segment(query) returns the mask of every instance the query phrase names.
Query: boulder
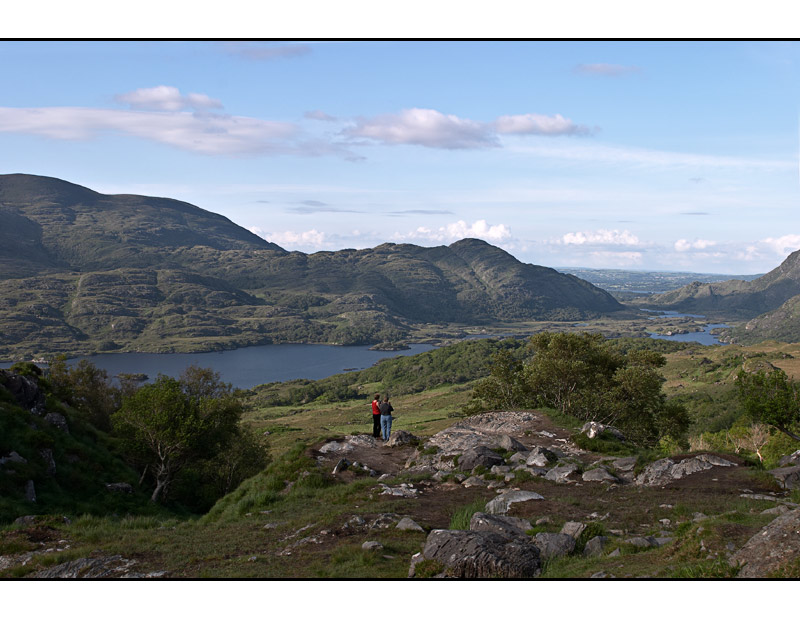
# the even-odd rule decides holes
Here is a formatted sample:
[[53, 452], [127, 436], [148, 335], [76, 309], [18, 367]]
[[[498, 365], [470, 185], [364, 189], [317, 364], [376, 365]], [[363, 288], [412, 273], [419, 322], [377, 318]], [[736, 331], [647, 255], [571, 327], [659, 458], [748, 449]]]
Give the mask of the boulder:
[[52, 412], [46, 414], [44, 418], [46, 422], [51, 424], [64, 433], [69, 434], [69, 430], [67, 422], [65, 417], [61, 414]]
[[525, 537], [527, 530], [531, 529], [531, 525], [528, 520], [500, 515], [495, 515], [482, 512], [475, 512], [470, 520], [469, 529], [472, 531], [491, 531], [502, 535], [508, 538]]
[[526, 446], [516, 439], [509, 435], [505, 434], [499, 437], [497, 444], [498, 447], [506, 451], [511, 451], [516, 452], [523, 451], [527, 450]]
[[540, 500], [545, 498], [537, 493], [529, 491], [509, 491], [499, 495], [487, 503], [485, 507], [485, 511], [490, 514], [506, 514], [513, 503]]
[[611, 466], [618, 472], [633, 472], [634, 469], [637, 463], [637, 457], [626, 457], [613, 459], [611, 462]]
[[783, 568], [788, 566], [795, 565], [800, 555], [800, 509], [794, 509], [776, 518], [757, 533], [737, 552], [730, 559], [731, 565], [741, 567], [737, 577], [742, 578], [764, 578], [772, 576]]
[[659, 544], [656, 538], [652, 536], [645, 537], [635, 537], [625, 540], [625, 542], [639, 548], [643, 548], [658, 547]]
[[583, 554], [585, 556], [597, 556], [602, 555], [604, 549], [610, 539], [605, 536], [595, 536], [585, 543]]
[[576, 473], [579, 469], [579, 465], [570, 463], [562, 466], [555, 467], [547, 472], [545, 479], [560, 483], [566, 483], [571, 482], [570, 476]]
[[677, 463], [669, 458], [661, 459], [652, 463], [634, 480], [637, 485], [651, 486], [664, 485], [693, 474], [707, 470], [713, 467], [730, 467], [736, 464], [711, 454], [702, 454], [684, 459]]
[[540, 556], [543, 561], [554, 557], [560, 557], [568, 555], [573, 552], [577, 541], [570, 535], [558, 533], [537, 533], [534, 538], [534, 543], [540, 551]]
[[516, 579], [537, 577], [541, 571], [540, 553], [536, 546], [519, 538], [509, 538], [496, 532], [484, 531], [433, 530], [428, 536], [423, 552], [424, 559], [439, 561], [445, 568], [448, 575], [457, 578], [507, 578]]
[[580, 522], [573, 521], [569, 521], [564, 523], [560, 533], [569, 535], [576, 540], [579, 538], [587, 526]]
[[459, 459], [458, 464], [459, 469], [463, 471], [471, 471], [478, 466], [482, 466], [488, 469], [495, 465], [500, 465], [504, 464], [504, 459], [491, 449], [485, 446], [477, 446], [477, 447], [469, 449], [462, 454]]
[[483, 479], [478, 476], [470, 476], [462, 482], [462, 486], [466, 488], [477, 487], [487, 487], [487, 482]]
[[415, 445], [419, 443], [419, 438], [409, 432], [402, 430], [398, 430], [392, 432], [388, 441], [384, 445], [391, 447], [410, 445]]
[[27, 460], [16, 452], [12, 451], [8, 456], [0, 458], [0, 465], [4, 465], [8, 463], [16, 463], [23, 464], [27, 463]]
[[800, 450], [798, 450], [793, 453], [789, 455], [782, 457], [779, 461], [779, 467], [788, 467], [796, 465], [800, 465]]
[[384, 513], [379, 515], [370, 523], [369, 528], [372, 529], [387, 529], [401, 520], [398, 514], [392, 513]]
[[333, 469], [331, 474], [335, 475], [349, 468], [351, 464], [349, 460], [345, 458], [341, 458], [337, 463]]
[[789, 490], [800, 489], [800, 465], [793, 466], [785, 467], [774, 469], [769, 471], [773, 476], [781, 487], [781, 488]]
[[117, 483], [106, 483], [105, 486], [106, 489], [111, 492], [120, 493], [133, 494], [133, 487], [129, 483], [121, 482]]
[[42, 416], [45, 412], [45, 394], [39, 387], [37, 380], [31, 377], [23, 376], [17, 374], [9, 370], [0, 370], [0, 382], [16, 401], [19, 406], [29, 411], [35, 415]]
[[582, 478], [583, 481], [590, 481], [608, 483], [619, 483], [620, 479], [613, 475], [606, 469], [603, 467], [597, 467], [583, 473]]
[[546, 467], [551, 463], [555, 463], [558, 459], [557, 455], [550, 450], [537, 446], [531, 450], [525, 462], [526, 465], [536, 467]]
[[604, 432], [608, 432], [617, 439], [621, 441], [625, 440], [624, 434], [618, 429], [612, 426], [602, 424], [594, 421], [585, 423], [580, 432], [586, 435], [591, 439], [598, 436]]
[[424, 532], [424, 529], [412, 519], [408, 517], [404, 517], [396, 524], [396, 529], [404, 531], [415, 531]]
[[27, 501], [34, 503], [36, 502], [36, 497], [35, 486], [33, 480], [28, 480], [26, 484], [25, 491], [25, 497]]
[[507, 459], [507, 462], [513, 465], [524, 464], [526, 461], [530, 453], [527, 451], [521, 451], [514, 454]]
[[537, 418], [536, 414], [526, 412], [509, 411], [505, 412], [489, 412], [471, 416], [433, 435], [426, 445], [437, 447], [447, 454], [462, 453], [471, 448], [481, 446], [492, 447], [497, 446], [501, 435], [520, 435], [531, 427]]
[[362, 550], [373, 552], [379, 551], [383, 549], [383, 545], [376, 541], [365, 541], [362, 545]]

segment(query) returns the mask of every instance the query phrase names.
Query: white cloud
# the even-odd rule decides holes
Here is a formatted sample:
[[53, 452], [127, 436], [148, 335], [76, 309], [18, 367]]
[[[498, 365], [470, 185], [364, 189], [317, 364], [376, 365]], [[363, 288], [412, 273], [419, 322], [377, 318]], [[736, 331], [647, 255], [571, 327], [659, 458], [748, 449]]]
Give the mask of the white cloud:
[[766, 248], [781, 256], [785, 256], [799, 249], [800, 249], [800, 235], [796, 234], [789, 234], [776, 238], [767, 238], [762, 241]]
[[674, 245], [674, 249], [679, 252], [686, 252], [692, 250], [703, 250], [716, 245], [715, 241], [700, 239], [690, 242], [685, 239], [678, 239]]
[[297, 128], [291, 124], [247, 117], [213, 114], [204, 114], [176, 111], [117, 110], [72, 107], [53, 108], [0, 108], [0, 132], [23, 133], [64, 140], [86, 140], [104, 132], [116, 132], [164, 144], [191, 152], [216, 155], [238, 155], [301, 151], [303, 147], [286, 141], [295, 136]]
[[627, 251], [623, 252], [603, 251], [595, 251], [590, 253], [592, 261], [590, 266], [601, 265], [611, 267], [631, 267], [641, 264], [643, 256], [641, 252], [637, 252]]
[[576, 124], [559, 114], [552, 116], [537, 114], [504, 115], [489, 123], [460, 118], [451, 114], [445, 114], [433, 109], [412, 108], [393, 114], [358, 119], [355, 126], [343, 130], [343, 135], [355, 138], [364, 138], [385, 144], [411, 144], [434, 148], [457, 149], [487, 148], [500, 146], [499, 135], [541, 135], [548, 136], [571, 135], [583, 135], [591, 133], [588, 127]]
[[288, 250], [299, 249], [322, 249], [327, 243], [326, 234], [315, 229], [299, 232], [292, 231], [274, 232], [269, 232], [265, 231], [259, 227], [254, 226], [249, 228], [250, 231], [259, 236]]
[[129, 104], [135, 110], [152, 110], [173, 112], [188, 109], [202, 110], [212, 108], [218, 109], [223, 107], [220, 101], [203, 94], [191, 93], [182, 96], [178, 88], [174, 87], [161, 85], [153, 88], [141, 88], [131, 92], [115, 96], [116, 101]]
[[510, 229], [503, 224], [489, 225], [486, 220], [478, 220], [471, 224], [459, 219], [459, 221], [437, 228], [420, 227], [406, 234], [396, 233], [393, 238], [399, 241], [422, 240], [438, 242], [451, 242], [466, 238], [479, 238], [494, 243], [505, 241], [511, 237]]
[[523, 114], [521, 115], [508, 115], [500, 116], [494, 123], [495, 130], [501, 134], [526, 134], [547, 135], [552, 136], [559, 135], [590, 134], [589, 128], [575, 123], [559, 114], [551, 116], [536, 114]]
[[591, 63], [587, 64], [581, 64], [576, 67], [577, 72], [585, 74], [598, 75], [616, 77], [641, 71], [640, 67], [605, 63]]
[[344, 134], [353, 137], [367, 138], [387, 144], [412, 144], [436, 148], [455, 149], [497, 147], [497, 139], [484, 124], [429, 109], [411, 108], [396, 114], [389, 114], [367, 119], [359, 119], [356, 125], [344, 130]]
[[312, 110], [304, 113], [304, 117], [308, 119], [315, 120], [330, 122], [333, 122], [338, 120], [337, 118], [326, 113], [320, 110]]
[[641, 245], [638, 237], [627, 230], [622, 231], [616, 230], [599, 229], [595, 231], [588, 231], [567, 233], [557, 242], [566, 245], [613, 245], [636, 246]]

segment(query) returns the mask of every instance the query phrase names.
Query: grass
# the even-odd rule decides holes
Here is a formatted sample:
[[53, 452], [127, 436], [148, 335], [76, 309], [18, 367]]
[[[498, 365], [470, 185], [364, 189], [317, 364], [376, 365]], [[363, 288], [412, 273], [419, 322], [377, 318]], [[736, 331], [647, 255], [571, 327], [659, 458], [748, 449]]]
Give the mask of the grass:
[[468, 530], [472, 516], [478, 512], [482, 512], [485, 510], [486, 500], [482, 499], [477, 499], [467, 505], [458, 508], [453, 511], [450, 522], [449, 529], [460, 530]]

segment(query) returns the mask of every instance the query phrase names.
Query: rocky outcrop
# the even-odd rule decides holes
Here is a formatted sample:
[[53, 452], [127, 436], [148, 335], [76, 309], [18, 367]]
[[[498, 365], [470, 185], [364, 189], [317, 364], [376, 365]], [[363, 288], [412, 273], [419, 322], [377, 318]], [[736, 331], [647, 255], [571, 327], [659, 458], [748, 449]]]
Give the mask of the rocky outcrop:
[[509, 491], [499, 495], [487, 503], [485, 507], [485, 511], [490, 514], [506, 514], [513, 503], [541, 500], [545, 498], [541, 495], [531, 491]]
[[433, 530], [428, 536], [422, 555], [424, 559], [438, 561], [445, 569], [447, 576], [461, 578], [530, 578], [538, 576], [541, 571], [540, 553], [537, 547], [521, 538], [509, 538], [501, 534], [489, 531]]
[[794, 509], [778, 517], [763, 528], [755, 535], [737, 552], [732, 556], [730, 561], [732, 565], [741, 567], [737, 577], [742, 578], [761, 578], [775, 576], [780, 576], [779, 571], [789, 565], [796, 563], [800, 557], [800, 509]]
[[534, 543], [540, 551], [540, 556], [542, 560], [565, 556], [573, 552], [577, 541], [570, 535], [558, 533], [537, 533], [534, 538]]
[[127, 578], [139, 579], [164, 577], [167, 573], [163, 571], [144, 573], [132, 571], [132, 567], [136, 564], [136, 560], [126, 559], [119, 555], [90, 558], [83, 558], [63, 563], [37, 572], [29, 577], [47, 579], [94, 579]]
[[458, 464], [459, 469], [463, 471], [471, 471], [476, 467], [481, 466], [488, 469], [496, 465], [503, 465], [505, 461], [501, 456], [486, 446], [477, 446], [469, 449], [462, 453], [459, 459]]
[[448, 454], [460, 454], [472, 448], [483, 446], [490, 448], [500, 447], [503, 436], [520, 435], [536, 420], [536, 414], [527, 412], [490, 412], [471, 416], [432, 436], [427, 445], [436, 447]]
[[560, 483], [567, 483], [572, 481], [571, 476], [579, 471], [580, 468], [577, 464], [569, 463], [564, 465], [555, 467], [549, 470], [545, 476], [545, 479]]
[[690, 475], [716, 467], [728, 467], [735, 466], [735, 463], [711, 454], [701, 454], [696, 456], [684, 459], [677, 463], [669, 458], [661, 459], [652, 463], [635, 479], [635, 483], [639, 485], [650, 486], [665, 485]]
[[392, 431], [389, 439], [385, 445], [391, 447], [409, 445], [415, 445], [419, 443], [419, 438], [409, 432], [402, 430]]
[[771, 470], [770, 472], [782, 488], [787, 490], [800, 489], [800, 465], [794, 465], [796, 466], [783, 467]]
[[0, 382], [16, 401], [18, 405], [34, 414], [40, 416], [45, 414], [45, 394], [39, 387], [38, 382], [33, 378], [17, 374], [9, 370], [0, 370]]
[[473, 513], [469, 526], [470, 531], [488, 531], [497, 533], [510, 538], [526, 537], [526, 531], [531, 529], [531, 524], [528, 520], [512, 517], [481, 512]]
[[588, 482], [596, 482], [616, 484], [621, 480], [609, 472], [605, 467], [600, 466], [582, 473], [582, 480]]

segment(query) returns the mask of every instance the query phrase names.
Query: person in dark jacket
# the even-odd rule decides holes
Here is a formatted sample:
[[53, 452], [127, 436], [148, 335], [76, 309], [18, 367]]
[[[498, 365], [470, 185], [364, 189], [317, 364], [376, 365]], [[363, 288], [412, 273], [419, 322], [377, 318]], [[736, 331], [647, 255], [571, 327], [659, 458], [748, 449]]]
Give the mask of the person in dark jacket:
[[380, 398], [380, 394], [375, 393], [371, 406], [372, 406], [373, 429], [372, 434], [374, 438], [379, 438], [381, 435], [381, 421], [380, 423], [381, 413], [379, 407], [381, 402]]
[[379, 406], [381, 420], [380, 421], [382, 434], [384, 442], [388, 441], [390, 435], [392, 422], [393, 418], [391, 414], [394, 410], [389, 401], [389, 397], [387, 394]]

